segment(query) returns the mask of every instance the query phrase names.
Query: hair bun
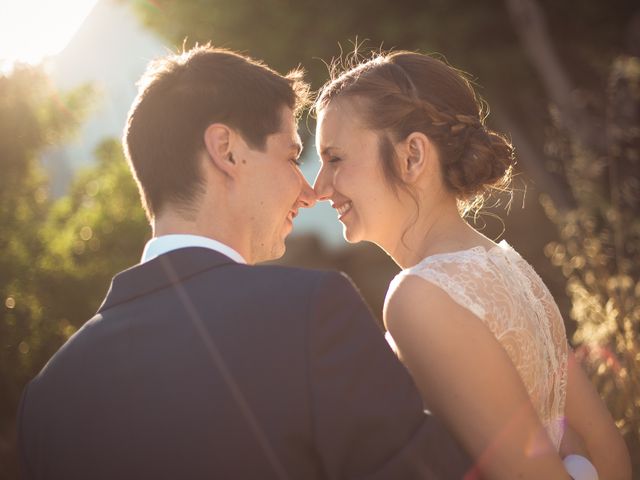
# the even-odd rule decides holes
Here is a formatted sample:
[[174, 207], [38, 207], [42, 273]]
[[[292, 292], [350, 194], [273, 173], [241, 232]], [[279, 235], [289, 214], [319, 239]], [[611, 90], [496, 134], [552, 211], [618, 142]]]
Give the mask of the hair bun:
[[459, 137], [454, 141], [459, 142], [460, 148], [455, 158], [447, 158], [448, 162], [443, 165], [443, 175], [448, 185], [457, 195], [460, 200], [467, 200], [486, 193], [492, 189], [504, 189], [509, 185], [515, 158], [513, 146], [505, 137], [480, 125], [465, 125], [464, 136], [455, 133], [462, 133], [461, 129], [451, 133]]

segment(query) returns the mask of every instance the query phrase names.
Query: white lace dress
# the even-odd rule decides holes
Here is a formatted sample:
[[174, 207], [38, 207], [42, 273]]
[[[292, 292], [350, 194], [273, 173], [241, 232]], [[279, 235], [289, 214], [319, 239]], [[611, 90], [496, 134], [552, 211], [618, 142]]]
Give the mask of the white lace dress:
[[[453, 300], [473, 313], [489, 328], [507, 352], [520, 375], [534, 406], [554, 445], [558, 450], [563, 433], [563, 422], [566, 391], [568, 345], [562, 317], [549, 291], [535, 271], [505, 240], [487, 251], [483, 246], [452, 253], [438, 254], [426, 258], [416, 265], [400, 272], [392, 282], [388, 291], [392, 292], [400, 278], [407, 275], [415, 275], [428, 281], [445, 291]], [[387, 334], [388, 341], [395, 347], [393, 339]]]

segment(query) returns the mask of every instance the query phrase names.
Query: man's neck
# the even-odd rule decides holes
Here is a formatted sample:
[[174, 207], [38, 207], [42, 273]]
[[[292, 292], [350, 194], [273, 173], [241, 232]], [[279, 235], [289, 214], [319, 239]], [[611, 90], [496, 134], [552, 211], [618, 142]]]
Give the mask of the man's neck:
[[250, 263], [250, 259], [242, 244], [237, 240], [238, 235], [234, 235], [231, 231], [223, 226], [208, 222], [199, 221], [196, 215], [194, 220], [173, 212], [165, 211], [152, 220], [152, 225], [153, 237], [158, 237], [168, 235], [195, 235], [213, 239], [226, 245], [237, 251], [241, 255]]

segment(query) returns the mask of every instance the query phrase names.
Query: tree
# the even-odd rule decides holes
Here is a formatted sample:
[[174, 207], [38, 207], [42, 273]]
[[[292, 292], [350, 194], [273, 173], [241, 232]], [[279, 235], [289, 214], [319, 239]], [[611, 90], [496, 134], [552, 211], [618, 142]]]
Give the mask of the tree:
[[68, 195], [54, 202], [49, 197], [46, 178], [37, 158], [44, 148], [60, 143], [74, 133], [90, 104], [92, 91], [89, 85], [68, 93], [56, 92], [41, 68], [18, 66], [9, 75], [0, 77], [0, 249], [0, 389], [0, 461], [3, 478], [17, 477], [15, 434], [15, 419], [19, 398], [25, 384], [36, 375], [53, 354], [96, 310], [107, 289], [112, 275], [138, 261], [149, 227], [140, 203], [136, 186], [117, 140], [107, 140], [96, 150], [97, 164], [78, 176]]
[[560, 240], [547, 245], [546, 253], [568, 279], [567, 290], [572, 302], [571, 316], [578, 323], [573, 338], [578, 353], [627, 441], [636, 473], [640, 469], [640, 386], [640, 266], [637, 261], [640, 255], [640, 102], [640, 57], [621, 56], [612, 65], [608, 89], [608, 104], [603, 116], [606, 123], [604, 154], [585, 144], [580, 136], [563, 127], [548, 146], [562, 159], [577, 206], [569, 211], [559, 211], [548, 197], [545, 201], [547, 212], [559, 229]]
[[45, 177], [39, 165], [37, 156], [43, 149], [68, 137], [78, 125], [88, 104], [89, 86], [66, 94], [55, 92], [42, 69], [17, 65], [10, 74], [0, 77], [0, 196], [0, 330], [0, 444], [0, 465], [11, 465], [14, 445], [12, 440], [15, 414], [19, 395], [25, 383], [45, 362], [62, 337], [54, 325], [44, 320], [42, 303], [35, 285], [40, 273], [37, 269], [37, 260], [47, 248], [40, 235], [40, 228], [45, 220], [50, 204]]
[[4, 440], [11, 448], [9, 454], [14, 455], [15, 446], [11, 439], [14, 419], [20, 393], [27, 381], [34, 377], [58, 348], [96, 312], [108, 288], [112, 275], [138, 262], [145, 242], [150, 235], [150, 229], [139, 200], [137, 188], [123, 155], [120, 143], [116, 140], [105, 140], [96, 151], [97, 164], [78, 175], [68, 195], [49, 205], [45, 215], [32, 222], [30, 232], [39, 248], [28, 251], [11, 288], [13, 301], [0, 321], [3, 337], [3, 358], [0, 364], [0, 380], [10, 394], [3, 398], [0, 413], [3, 424]]
[[94, 314], [106, 293], [112, 277], [118, 272], [138, 263], [145, 242], [150, 236], [150, 228], [140, 202], [137, 188], [123, 154], [121, 143], [114, 139], [106, 139], [96, 150], [96, 164], [78, 175], [68, 194], [57, 201], [41, 231], [47, 247], [38, 261], [39, 281], [41, 299], [47, 308], [47, 317], [56, 320], [65, 332], [72, 333]]
[[[640, 222], [637, 217], [640, 206], [640, 58], [640, 39], [628, 36], [627, 54], [620, 54], [612, 63], [606, 88], [600, 93], [583, 85], [579, 89], [574, 86], [569, 72], [561, 63], [548, 32], [544, 13], [535, 0], [506, 0], [528, 54], [552, 101], [556, 128], [547, 144], [547, 150], [553, 153], [571, 191], [575, 206], [570, 209], [559, 208], [549, 196], [542, 198], [547, 213], [558, 228], [560, 240], [547, 244], [545, 252], [568, 280], [567, 291], [572, 304], [571, 315], [577, 326], [572, 338], [578, 353], [629, 445], [636, 472], [640, 469], [640, 457], [632, 453], [640, 451], [640, 344], [637, 339], [640, 332], [640, 309], [638, 305], [640, 270], [634, 261], [640, 252]], [[640, 14], [636, 14], [630, 25], [640, 25]]]

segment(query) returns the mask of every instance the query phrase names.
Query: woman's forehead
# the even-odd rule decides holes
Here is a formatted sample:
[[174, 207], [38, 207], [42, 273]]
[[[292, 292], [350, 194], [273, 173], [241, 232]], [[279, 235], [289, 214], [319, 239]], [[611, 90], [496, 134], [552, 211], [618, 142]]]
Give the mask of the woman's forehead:
[[361, 117], [361, 112], [359, 111], [362, 107], [359, 103], [347, 98], [345, 99], [336, 99], [329, 103], [326, 108], [320, 111], [318, 117], [318, 130], [331, 131], [335, 130], [338, 134], [348, 128], [349, 130], [363, 128], [363, 123]]

